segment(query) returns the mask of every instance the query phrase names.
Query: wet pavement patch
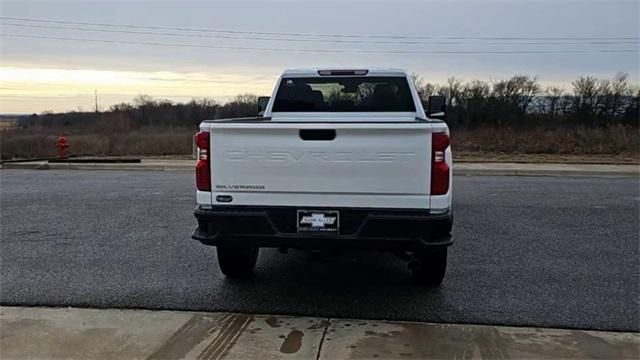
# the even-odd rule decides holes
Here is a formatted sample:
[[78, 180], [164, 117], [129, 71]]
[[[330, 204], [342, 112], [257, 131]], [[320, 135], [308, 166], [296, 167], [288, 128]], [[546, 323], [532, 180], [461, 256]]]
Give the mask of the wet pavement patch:
[[336, 359], [398, 358], [407, 359], [444, 358], [497, 358], [501, 359], [520, 358], [638, 358], [640, 349], [640, 333], [612, 333], [593, 331], [529, 328], [502, 327], [475, 325], [429, 324], [421, 323], [379, 322], [375, 328], [371, 325], [348, 325], [353, 323], [343, 320], [332, 320], [329, 331], [334, 333], [331, 346], [324, 346], [320, 359]]
[[293, 330], [287, 335], [282, 344], [280, 348], [280, 352], [287, 354], [296, 353], [300, 348], [302, 343], [302, 339], [304, 335], [304, 333], [298, 330]]

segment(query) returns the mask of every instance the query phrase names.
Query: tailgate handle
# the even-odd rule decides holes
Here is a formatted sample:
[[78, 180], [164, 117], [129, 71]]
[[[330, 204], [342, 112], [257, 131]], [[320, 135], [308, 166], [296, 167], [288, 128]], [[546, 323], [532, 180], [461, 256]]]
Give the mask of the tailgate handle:
[[336, 133], [335, 129], [299, 129], [299, 135], [302, 140], [309, 141], [330, 141], [335, 139]]

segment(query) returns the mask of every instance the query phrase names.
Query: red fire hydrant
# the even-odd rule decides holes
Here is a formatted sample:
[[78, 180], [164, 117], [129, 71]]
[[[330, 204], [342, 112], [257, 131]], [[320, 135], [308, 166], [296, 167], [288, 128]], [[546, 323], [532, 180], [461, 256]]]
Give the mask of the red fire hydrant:
[[63, 133], [58, 138], [55, 146], [58, 148], [58, 157], [62, 159], [66, 159], [68, 157], [67, 150], [69, 146]]

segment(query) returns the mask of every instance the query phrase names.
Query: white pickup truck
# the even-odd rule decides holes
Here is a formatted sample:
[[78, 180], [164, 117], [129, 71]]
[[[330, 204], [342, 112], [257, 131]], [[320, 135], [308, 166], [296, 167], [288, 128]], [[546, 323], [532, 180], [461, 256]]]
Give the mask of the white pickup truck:
[[444, 102], [442, 97], [431, 97], [429, 114], [425, 114], [415, 87], [405, 71], [392, 69], [346, 70], [286, 70], [279, 79], [271, 97], [260, 100], [263, 112], [261, 117], [203, 121], [194, 139], [199, 151], [196, 167], [197, 207], [194, 214], [199, 224], [191, 237], [205, 244], [217, 246], [218, 261], [222, 272], [231, 278], [252, 275], [260, 247], [269, 247], [319, 250], [330, 249], [373, 249], [393, 251], [403, 255], [416, 278], [421, 282], [434, 286], [440, 284], [445, 274], [448, 246], [452, 244], [452, 156], [449, 144], [449, 130], [444, 121]]

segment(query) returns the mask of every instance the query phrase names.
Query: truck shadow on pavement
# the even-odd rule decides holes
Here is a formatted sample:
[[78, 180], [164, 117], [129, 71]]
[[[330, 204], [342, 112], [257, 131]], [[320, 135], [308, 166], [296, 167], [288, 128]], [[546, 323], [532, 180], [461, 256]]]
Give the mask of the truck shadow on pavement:
[[[290, 251], [286, 254], [281, 254], [275, 249], [261, 249], [261, 253], [254, 276], [248, 279], [217, 278], [212, 286], [235, 295], [234, 302], [238, 305], [232, 310], [243, 311], [248, 299], [253, 303], [269, 304], [271, 313], [305, 315], [312, 316], [409, 319], [415, 319], [412, 313], [417, 309], [440, 308], [446, 304], [447, 278], [441, 287], [433, 288], [416, 283], [406, 265], [406, 261], [400, 259], [394, 254], [371, 251], [361, 252], [346, 252], [324, 256], [319, 256], [307, 251]], [[438, 321], [444, 320], [435, 311], [429, 320]]]

